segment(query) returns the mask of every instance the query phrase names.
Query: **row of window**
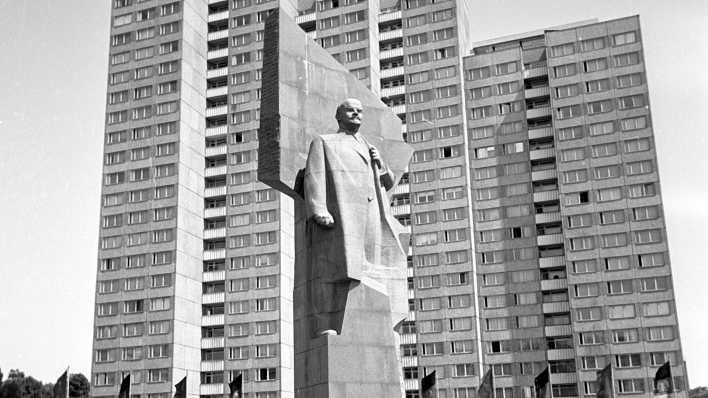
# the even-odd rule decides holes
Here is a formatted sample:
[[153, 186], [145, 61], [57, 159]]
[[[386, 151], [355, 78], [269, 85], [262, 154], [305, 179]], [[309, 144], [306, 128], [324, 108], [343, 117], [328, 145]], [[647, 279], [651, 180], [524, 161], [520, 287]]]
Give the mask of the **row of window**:
[[[175, 154], [177, 149], [177, 142], [169, 142], [167, 143], [160, 144], [153, 146], [146, 146], [123, 151], [109, 152], [104, 155], [104, 165], [114, 165], [123, 163], [129, 160], [132, 161], [138, 161], [150, 158], [151, 157], [161, 157]], [[150, 135], [151, 129], [141, 130], [143, 129], [133, 129], [136, 134], [138, 132], [145, 135]], [[148, 137], [142, 137], [136, 139], [143, 139]]]
[[437, 10], [429, 13], [421, 14], [413, 16], [406, 18], [404, 23], [407, 28], [412, 28], [425, 25], [444, 21], [452, 19], [455, 17], [455, 8], [446, 8], [448, 9]]
[[586, 133], [590, 136], [598, 136], [611, 134], [619, 130], [623, 132], [643, 129], [648, 127], [647, 116], [638, 116], [636, 117], [621, 119], [618, 121], [608, 121], [590, 124], [586, 127], [581, 125], [557, 129], [558, 137], [559, 142], [584, 138]]
[[132, 255], [121, 257], [104, 258], [99, 261], [99, 270], [102, 272], [108, 272], [115, 271], [122, 269], [142, 268], [148, 265], [156, 266], [172, 264], [174, 260], [174, 251], [161, 251], [159, 252]]
[[[618, 178], [622, 176], [633, 176], [652, 173], [654, 170], [654, 165], [651, 159], [612, 165], [600, 166], [592, 168], [590, 173], [585, 168], [566, 171], [561, 174], [563, 183], [568, 184], [588, 182], [590, 175], [595, 180], [601, 180], [613, 178]], [[601, 150], [610, 150], [612, 145], [605, 145], [601, 146]], [[573, 154], [579, 154], [575, 150]]]
[[179, 41], [173, 41], [171, 42], [161, 43], [156, 46], [149, 46], [140, 48], [132, 51], [128, 51], [112, 54], [110, 57], [110, 65], [114, 66], [126, 63], [131, 61], [131, 56], [133, 61], [139, 61], [153, 57], [156, 53], [155, 49], [157, 48], [157, 55], [166, 55], [179, 51]]
[[[278, 231], [265, 231], [252, 234], [246, 234], [231, 236], [227, 237], [226, 247], [231, 249], [248, 247], [252, 245], [258, 246], [274, 244], [278, 242]], [[211, 242], [205, 243], [205, 250], [221, 249], [221, 247], [208, 246], [213, 242]], [[223, 240], [219, 242], [223, 244]]]
[[[475, 363], [460, 363], [462, 364], [439, 365], [433, 368], [429, 367], [424, 369], [436, 370], [436, 378], [456, 378], [471, 377], [477, 374], [476, 369], [478, 365]], [[403, 367], [403, 375], [404, 379], [418, 380], [420, 376], [420, 369], [417, 367]], [[439, 391], [438, 392], [438, 396], [440, 396]]]
[[[633, 231], [629, 234], [625, 232], [599, 235], [600, 236], [586, 236], [570, 238], [568, 247], [570, 251], [576, 251], [589, 250], [597, 248], [613, 248], [626, 246], [630, 244], [638, 245], [647, 244], [654, 244], [663, 242], [661, 229], [645, 229], [647, 230]], [[630, 243], [628, 235], [632, 236]]]
[[364, 2], [366, 0], [321, 0], [317, 2], [317, 11], [324, 11], [337, 8], [353, 5]]
[[228, 292], [242, 292], [247, 291], [252, 288], [255, 289], [265, 289], [277, 287], [278, 275], [264, 275], [251, 278], [246, 278], [228, 279]]
[[464, 148], [461, 144], [459, 145], [452, 145], [435, 148], [428, 149], [424, 149], [419, 151], [415, 151], [410, 162], [417, 163], [429, 162], [435, 159], [449, 159], [458, 157], [464, 155]]
[[177, 166], [173, 163], [149, 167], [109, 173], [104, 174], [104, 185], [109, 186], [121, 184], [127, 182], [133, 182], [146, 181], [152, 178], [161, 178], [175, 175], [177, 171]]
[[460, 125], [449, 125], [437, 127], [434, 130], [430, 129], [407, 132], [407, 141], [411, 143], [423, 142], [432, 140], [434, 137], [438, 139], [445, 139], [460, 136], [462, 132], [462, 129]]
[[585, 103], [583, 104], [574, 104], [555, 108], [555, 115], [558, 120], [562, 120], [574, 118], [586, 115], [591, 116], [611, 112], [615, 110], [621, 111], [646, 107], [648, 103], [644, 94], [633, 95]]
[[156, 90], [150, 85], [138, 87], [131, 90], [123, 90], [108, 93], [108, 104], [113, 105], [128, 102], [131, 98], [134, 100], [139, 100], [152, 97], [154, 91], [159, 95], [164, 95], [178, 92], [179, 86], [177, 81], [170, 81], [168, 82], [159, 83]]
[[[250, 300], [231, 301], [227, 303], [227, 314], [234, 315], [246, 314], [250, 312], [266, 312], [278, 310], [278, 298], [274, 297], [269, 297], [267, 298], [261, 298]], [[249, 331], [248, 324], [228, 325], [228, 337], [243, 337], [248, 336]], [[224, 309], [223, 304], [220, 308], [208, 308], [203, 311], [203, 315], [214, 315], [223, 313]]]
[[[94, 359], [95, 363], [106, 363], [118, 361], [134, 361], [148, 359], [168, 358], [171, 352], [171, 348], [170, 344], [155, 344], [157, 345], [133, 346], [117, 348], [99, 349], [95, 350]], [[135, 379], [130, 381], [136, 383]]]
[[115, 85], [125, 83], [131, 80], [141, 80], [153, 77], [156, 71], [158, 75], [165, 75], [177, 72], [179, 69], [179, 61], [169, 61], [154, 65], [150, 65], [122, 71], [113, 72], [109, 74], [109, 85]]
[[[612, 341], [613, 344], [622, 343], [626, 343], [639, 341], [641, 329], [620, 329], [622, 330], [604, 331], [591, 331], [578, 333], [578, 344], [583, 345], [602, 345]], [[644, 332], [644, 341], [651, 342], [675, 340], [676, 336], [675, 326], [653, 326], [643, 328]]]
[[569, 228], [574, 228], [589, 227], [593, 225], [607, 225], [620, 223], [624, 223], [627, 218], [627, 213], [631, 214], [631, 221], [640, 221], [656, 219], [660, 217], [660, 210], [659, 206], [644, 206], [627, 209], [610, 210], [592, 214], [588, 213], [575, 215], [566, 217], [566, 226]]
[[622, 54], [613, 55], [610, 59], [603, 57], [585, 60], [579, 63], [571, 63], [555, 66], [551, 69], [555, 78], [561, 78], [573, 76], [579, 73], [579, 72], [590, 73], [601, 71], [608, 69], [611, 65], [615, 68], [620, 68], [629, 66], [638, 65], [641, 61], [641, 56], [640, 52], [631, 52]]
[[449, 47], [436, 48], [431, 50], [407, 55], [405, 59], [406, 61], [406, 65], [417, 65], [427, 63], [432, 61], [436, 61], [445, 59], [454, 58], [457, 56], [457, 46], [447, 46]]
[[178, 21], [171, 22], [159, 25], [156, 31], [155, 27], [149, 27], [137, 30], [133, 32], [128, 32], [117, 34], [111, 36], [111, 46], [116, 47], [129, 44], [134, 41], [136, 42], [155, 38], [158, 35], [163, 36], [180, 32], [180, 22]]
[[440, 231], [414, 234], [413, 239], [413, 244], [418, 247], [425, 246], [435, 245], [439, 243], [451, 243], [463, 241], [467, 240], [467, 233], [465, 228], [459, 228], [457, 229], [451, 229]]
[[107, 124], [111, 125], [126, 122], [130, 120], [141, 120], [156, 116], [161, 116], [177, 112], [179, 108], [179, 101], [170, 101], [156, 104], [157, 105], [146, 105], [126, 110], [110, 112], [107, 115]]
[[174, 229], [170, 228], [168, 229], [163, 229], [146, 232], [140, 232], [128, 234], [124, 236], [120, 235], [112, 236], [105, 236], [100, 239], [100, 248], [106, 250], [114, 249], [122, 247], [131, 247], [149, 244], [157, 244], [170, 242], [175, 239]]
[[366, 29], [356, 30], [357, 31], [346, 32], [342, 34], [337, 34], [324, 37], [318, 39], [318, 41], [323, 48], [329, 48], [338, 46], [341, 44], [346, 44], [358, 42], [366, 40], [368, 37], [368, 32]]
[[410, 47], [414, 47], [421, 46], [431, 41], [431, 33], [432, 33], [432, 41], [436, 41], [447, 40], [456, 37], [456, 29], [453, 27], [442, 28], [444, 29], [433, 30], [432, 32], [425, 32], [417, 34], [411, 35], [406, 36], [405, 46]]
[[152, 188], [147, 188], [125, 192], [121, 192], [110, 194], [105, 194], [103, 197], [103, 206], [106, 207], [116, 206], [126, 204], [144, 202], [150, 200], [158, 200], [170, 198], [174, 196], [176, 192], [176, 188], [175, 185], [165, 185]]
[[[647, 379], [637, 378], [631, 379], [616, 379], [614, 382], [614, 387], [618, 394], [638, 394], [653, 391], [654, 379], [652, 378]], [[596, 381], [586, 381], [582, 383], [586, 395], [596, 395], [598, 390], [598, 385]], [[683, 376], [673, 376], [673, 387], [674, 391], [683, 391], [685, 388], [685, 384]]]
[[134, 314], [146, 312], [146, 310], [152, 312], [169, 310], [172, 305], [172, 297], [158, 297], [157, 298], [130, 300], [121, 302], [99, 303], [96, 305], [97, 317], [113, 316], [118, 315], [120, 310], [120, 314]]
[[434, 211], [420, 212], [413, 214], [413, 221], [415, 225], [422, 225], [435, 223], [439, 221], [445, 222], [461, 220], [467, 218], [467, 209], [463, 207], [459, 208], [444, 209], [440, 211]]
[[155, 275], [151, 275], [148, 277], [143, 276], [126, 278], [121, 279], [103, 280], [97, 282], [97, 294], [103, 294], [116, 293], [123, 290], [125, 292], [143, 290], [147, 287], [152, 288], [159, 288], [170, 287], [172, 283], [171, 274], [159, 274]]
[[647, 151], [652, 148], [651, 138], [623, 139], [619, 144], [616, 142], [610, 142], [601, 144], [593, 145], [589, 147], [577, 147], [560, 151], [559, 158], [561, 162], [567, 162], [587, 159], [588, 155], [593, 158], [598, 158], [619, 155], [621, 146], [621, 151], [626, 154]]
[[638, 36], [636, 31], [629, 31], [621, 33], [615, 34], [608, 37], [603, 36], [586, 39], [576, 42], [567, 43], [551, 46], [550, 51], [550, 57], [558, 57], [571, 55], [577, 52], [584, 52], [600, 50], [607, 47], [610, 43], [614, 46], [621, 46], [637, 42], [638, 40]]
[[412, 265], [419, 268], [426, 267], [433, 267], [442, 264], [446, 264], [450, 265], [455, 264], [462, 264], [468, 262], [468, 252], [465, 250], [457, 250], [453, 251], [447, 251], [443, 253], [419, 254], [413, 257], [412, 261]]
[[102, 218], [102, 227], [103, 229], [120, 227], [124, 225], [132, 225], [143, 224], [152, 221], [156, 222], [169, 220], [176, 218], [176, 212], [175, 207], [163, 207], [150, 210], [143, 210], [130, 212], [123, 214], [104, 215]]
[[407, 103], [412, 104], [422, 103], [431, 101], [434, 99], [441, 99], [455, 97], [458, 95], [458, 85], [450, 85], [448, 86], [439, 87], [437, 88], [424, 90], [408, 93], [407, 98]]
[[417, 171], [412, 173], [412, 179], [413, 183], [420, 183], [431, 182], [435, 180], [436, 176], [441, 180], [443, 180], [455, 178], [462, 177], [464, 174], [462, 166], [452, 166], [448, 167], [444, 167], [436, 170], [429, 170]]
[[[129, 372], [131, 376], [131, 382], [134, 384], [145, 382], [146, 383], [164, 383], [170, 380], [170, 368], [157, 368], [155, 369], [146, 369], [143, 371], [133, 371]], [[93, 374], [93, 385], [99, 387], [113, 386], [121, 383], [122, 377], [120, 380], [117, 376], [123, 376], [117, 372], [98, 372]]]
[[446, 331], [454, 332], [461, 331], [470, 331], [474, 326], [473, 318], [469, 317], [462, 317], [458, 318], [438, 319], [416, 321], [417, 325], [417, 329], [420, 334], [439, 333]]
[[[448, 309], [468, 308], [472, 306], [472, 297], [468, 294], [462, 294], [458, 295], [452, 295], [444, 297], [433, 297], [418, 299], [417, 302], [417, 311], [428, 311], [439, 310], [443, 308], [443, 304]], [[435, 286], [428, 286], [423, 285], [427, 288]], [[425, 280], [426, 277], [420, 277]]]
[[318, 32], [324, 30], [335, 28], [343, 24], [344, 25], [352, 24], [368, 20], [367, 19], [367, 10], [360, 10], [352, 12], [346, 13], [342, 15], [336, 15], [322, 18], [317, 21], [317, 28]]
[[[157, 15], [163, 17], [175, 14], [180, 11], [180, 2], [174, 2], [172, 3], [162, 5], [158, 8], [155, 7], [142, 9], [130, 13], [114, 16], [113, 21], [113, 26], [116, 27], [123, 26], [135, 22], [142, 22], [154, 19]], [[133, 1], [131, 0], [114, 0], [113, 5], [115, 9], [126, 7], [132, 5]], [[138, 0], [137, 3], [139, 3], [146, 0]]]
[[424, 83], [429, 81], [432, 79], [438, 80], [443, 79], [454, 77], [457, 75], [457, 67], [453, 65], [438, 68], [431, 70], [427, 70], [419, 72], [411, 73], [407, 74], [405, 79], [406, 84], [414, 85]]

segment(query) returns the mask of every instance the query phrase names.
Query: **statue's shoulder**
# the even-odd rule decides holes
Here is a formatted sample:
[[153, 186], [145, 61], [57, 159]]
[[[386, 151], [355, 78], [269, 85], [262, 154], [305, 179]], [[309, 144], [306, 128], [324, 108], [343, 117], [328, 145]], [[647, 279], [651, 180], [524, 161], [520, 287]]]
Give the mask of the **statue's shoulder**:
[[336, 132], [332, 132], [332, 133], [323, 134], [318, 136], [322, 141], [327, 142], [331, 142], [341, 140], [341, 139], [343, 135]]

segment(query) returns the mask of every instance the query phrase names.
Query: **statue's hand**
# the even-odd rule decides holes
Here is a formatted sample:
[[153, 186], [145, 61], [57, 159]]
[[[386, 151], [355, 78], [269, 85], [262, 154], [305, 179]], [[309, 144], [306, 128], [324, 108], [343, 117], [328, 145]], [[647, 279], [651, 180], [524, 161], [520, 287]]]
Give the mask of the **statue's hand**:
[[334, 219], [329, 213], [321, 215], [317, 214], [313, 215], [313, 218], [316, 223], [321, 226], [327, 228], [332, 228], [334, 225]]

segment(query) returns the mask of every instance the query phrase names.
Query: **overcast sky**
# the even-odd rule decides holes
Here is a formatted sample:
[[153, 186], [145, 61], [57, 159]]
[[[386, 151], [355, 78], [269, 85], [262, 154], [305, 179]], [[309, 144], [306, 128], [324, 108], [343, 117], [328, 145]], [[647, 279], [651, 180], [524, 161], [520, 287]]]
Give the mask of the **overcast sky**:
[[[90, 373], [94, 291], [96, 266], [103, 127], [105, 100], [110, 0], [0, 0], [0, 366], [6, 375], [9, 368], [18, 368], [44, 381], [54, 381], [69, 364], [74, 372]], [[477, 41], [592, 18], [603, 20], [640, 14], [658, 156], [683, 347], [691, 386], [708, 385], [708, 309], [707, 232], [703, 230], [708, 224], [708, 147], [706, 139], [708, 120], [708, 2], [697, 0], [666, 1], [594, 0], [574, 1], [544, 0], [488, 1], [466, 0], [480, 3], [471, 22], [472, 40]]]

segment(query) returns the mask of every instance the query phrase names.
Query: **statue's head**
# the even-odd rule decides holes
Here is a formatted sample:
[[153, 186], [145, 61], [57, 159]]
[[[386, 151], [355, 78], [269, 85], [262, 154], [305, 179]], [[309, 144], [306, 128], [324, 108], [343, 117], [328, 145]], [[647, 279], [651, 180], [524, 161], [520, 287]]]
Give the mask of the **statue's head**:
[[340, 129], [344, 130], [344, 131], [353, 133], [357, 131], [361, 124], [363, 112], [362, 103], [357, 99], [350, 98], [343, 101], [337, 108], [335, 117], [338, 122]]

